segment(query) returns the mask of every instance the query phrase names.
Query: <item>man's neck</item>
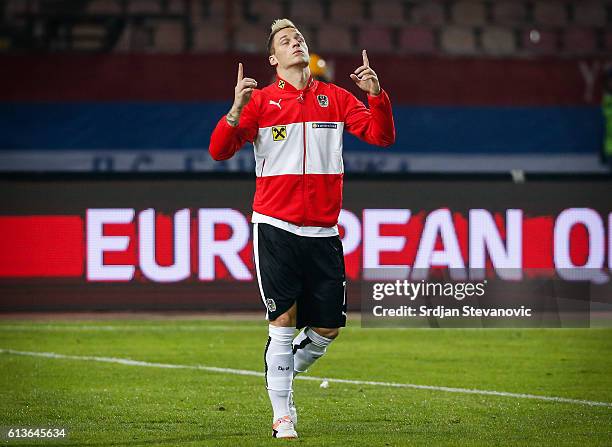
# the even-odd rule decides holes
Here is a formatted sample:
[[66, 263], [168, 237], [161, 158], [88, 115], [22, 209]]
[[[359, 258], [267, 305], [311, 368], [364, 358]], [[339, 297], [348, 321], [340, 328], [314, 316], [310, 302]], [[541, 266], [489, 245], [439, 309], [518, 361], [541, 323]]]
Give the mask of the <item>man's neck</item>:
[[306, 66], [295, 66], [285, 69], [277, 68], [277, 75], [286, 81], [293, 86], [296, 90], [301, 90], [305, 88], [310, 77], [310, 70], [307, 64]]

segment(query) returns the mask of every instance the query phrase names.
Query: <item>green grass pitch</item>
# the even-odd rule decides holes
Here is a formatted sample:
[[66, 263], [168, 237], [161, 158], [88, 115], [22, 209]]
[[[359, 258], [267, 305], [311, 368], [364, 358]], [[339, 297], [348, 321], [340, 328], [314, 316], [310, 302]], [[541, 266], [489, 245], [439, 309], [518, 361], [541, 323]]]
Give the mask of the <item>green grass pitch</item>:
[[[168, 369], [80, 360], [33, 357], [2, 352], [0, 356], [0, 425], [5, 433], [8, 427], [66, 428], [70, 434], [66, 440], [1, 440], [4, 445], [140, 446], [256, 446], [265, 445], [338, 446], [470, 445], [555, 446], [612, 445], [612, 407], [443, 391], [336, 383], [322, 389], [317, 381], [296, 380], [294, 387], [299, 412], [298, 441], [271, 440], [271, 413], [263, 378], [189, 369]], [[320, 362], [311, 367], [308, 376], [417, 384], [524, 393], [612, 403], [612, 329], [569, 329], [525, 330], [363, 329], [355, 322], [345, 329]], [[0, 321], [0, 349], [121, 358], [178, 365], [201, 365], [259, 371], [263, 371], [263, 349], [267, 336], [265, 320], [233, 320], [229, 319], [199, 320], [18, 321]]]

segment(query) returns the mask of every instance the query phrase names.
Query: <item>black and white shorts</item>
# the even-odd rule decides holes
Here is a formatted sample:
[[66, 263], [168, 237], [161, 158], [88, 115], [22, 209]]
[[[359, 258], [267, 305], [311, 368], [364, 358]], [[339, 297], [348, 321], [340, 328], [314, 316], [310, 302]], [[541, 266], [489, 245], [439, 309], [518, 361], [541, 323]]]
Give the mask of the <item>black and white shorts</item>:
[[297, 301], [297, 329], [307, 326], [327, 328], [345, 327], [346, 323], [346, 282], [343, 249], [339, 236], [323, 237], [312, 237], [300, 236], [264, 223], [255, 223], [253, 245], [255, 264], [260, 293], [267, 310], [267, 318], [273, 321], [288, 310]]

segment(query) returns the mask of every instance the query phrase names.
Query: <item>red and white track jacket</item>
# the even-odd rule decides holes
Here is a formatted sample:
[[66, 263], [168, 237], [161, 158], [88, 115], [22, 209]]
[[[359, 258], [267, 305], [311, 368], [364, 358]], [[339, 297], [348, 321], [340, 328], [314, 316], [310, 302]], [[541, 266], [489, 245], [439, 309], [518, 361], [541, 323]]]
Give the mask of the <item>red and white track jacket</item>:
[[328, 84], [311, 79], [303, 90], [298, 90], [282, 79], [278, 78], [274, 83], [260, 90], [254, 90], [251, 99], [243, 110], [237, 127], [229, 126], [224, 115], [218, 123], [211, 137], [209, 150], [214, 160], [225, 160], [230, 158], [248, 141], [254, 143], [256, 166], [256, 189], [253, 206], [255, 212], [299, 226], [334, 227], [337, 223], [342, 202], [343, 166], [342, 153], [344, 129], [368, 143], [387, 147], [395, 142], [395, 131], [391, 105], [388, 95], [383, 91], [376, 97], [368, 95], [369, 109], [351, 93], [333, 84]]

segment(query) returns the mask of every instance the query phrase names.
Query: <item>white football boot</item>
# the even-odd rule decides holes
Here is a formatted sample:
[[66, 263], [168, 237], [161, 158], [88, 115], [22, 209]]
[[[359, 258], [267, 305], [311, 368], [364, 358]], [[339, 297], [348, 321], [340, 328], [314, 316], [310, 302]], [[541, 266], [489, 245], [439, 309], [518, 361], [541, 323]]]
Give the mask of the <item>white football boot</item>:
[[292, 421], [295, 428], [297, 428], [297, 424], [298, 418], [297, 410], [293, 399], [293, 391], [290, 392], [289, 401], [289, 406], [290, 416]]
[[298, 436], [293, 423], [289, 415], [278, 419], [273, 423], [272, 432], [273, 430], [272, 436], [275, 438], [284, 438], [286, 439], [297, 438]]

